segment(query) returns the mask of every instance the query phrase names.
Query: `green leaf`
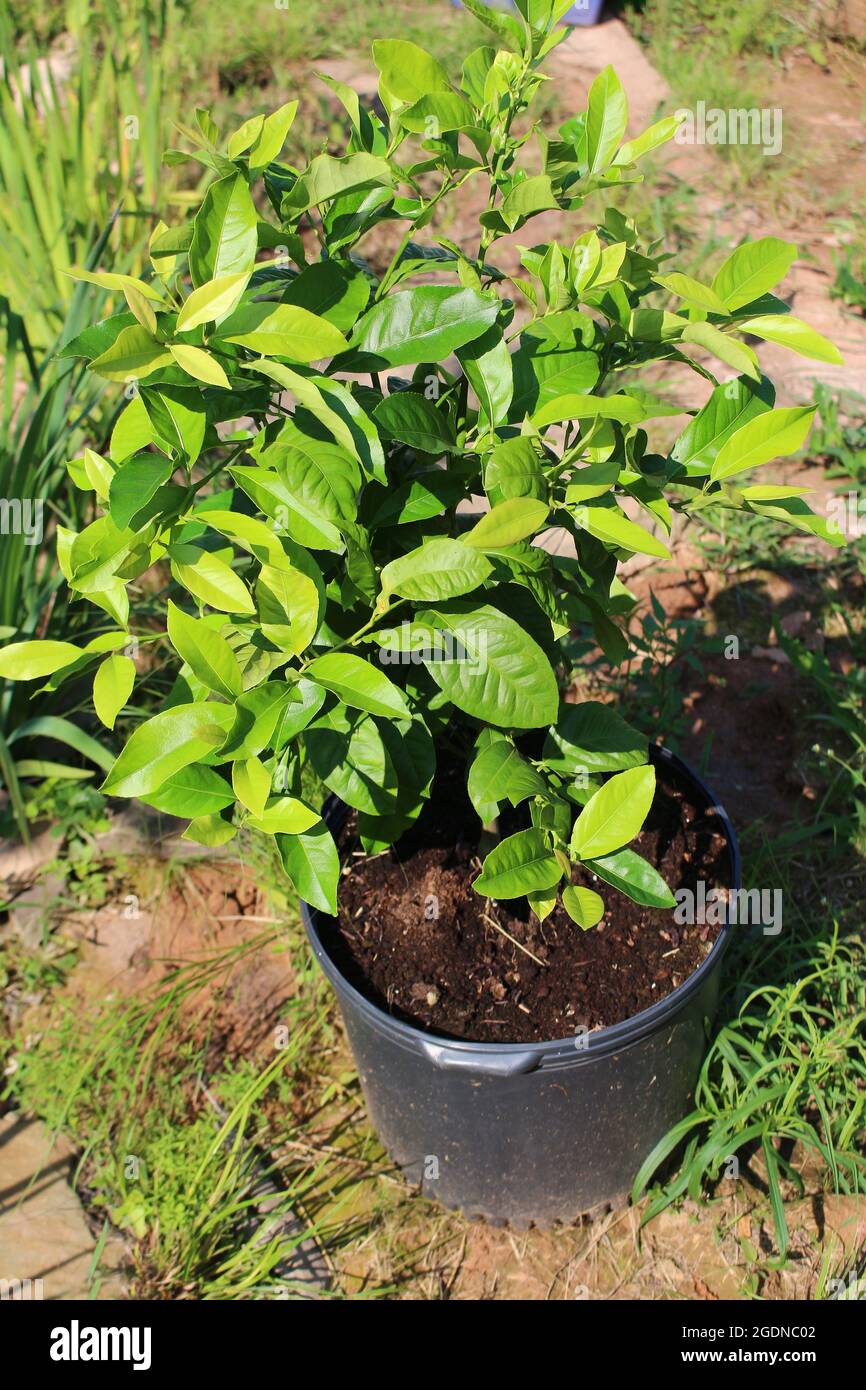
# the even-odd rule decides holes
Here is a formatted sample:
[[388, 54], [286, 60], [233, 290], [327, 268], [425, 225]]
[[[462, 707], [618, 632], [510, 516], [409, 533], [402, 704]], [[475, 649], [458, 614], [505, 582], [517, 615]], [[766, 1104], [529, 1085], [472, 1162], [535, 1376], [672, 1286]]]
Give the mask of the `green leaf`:
[[229, 821], [219, 815], [206, 815], [194, 818], [182, 835], [183, 839], [199, 843], [212, 848], [221, 846], [234, 838], [237, 832], [235, 826]]
[[341, 195], [364, 188], [387, 189], [392, 184], [393, 176], [388, 161], [363, 151], [338, 158], [325, 154], [316, 156], [282, 201], [281, 210], [284, 217], [296, 218], [310, 209]]
[[276, 733], [289, 703], [302, 700], [302, 691], [307, 688], [320, 697], [314, 707], [312, 718], [324, 699], [324, 693], [308, 682], [302, 681], [292, 687], [280, 681], [269, 681], [247, 691], [236, 701], [234, 721], [221, 754], [233, 758], [247, 758], [260, 753], [268, 746], [278, 746]]
[[502, 840], [485, 858], [480, 875], [474, 880], [472, 887], [478, 893], [494, 899], [510, 899], [551, 888], [562, 878], [562, 866], [548, 846], [543, 832], [535, 827], [516, 833]]
[[435, 404], [416, 392], [401, 391], [385, 398], [374, 410], [373, 418], [385, 437], [403, 442], [416, 450], [439, 458], [443, 453], [455, 450], [455, 437], [449, 421], [443, 410], [437, 408]]
[[340, 871], [339, 857], [333, 837], [327, 826], [322, 823], [303, 833], [289, 837], [279, 836], [277, 841], [284, 867], [300, 897], [311, 907], [335, 916], [337, 912], [337, 888]]
[[168, 635], [175, 649], [197, 678], [210, 690], [230, 700], [236, 699], [242, 692], [241, 672], [234, 654], [227, 641], [206, 622], [193, 618], [168, 600]]
[[498, 738], [478, 750], [469, 770], [467, 785], [469, 798], [484, 823], [492, 820], [498, 813], [498, 804], [507, 798], [514, 807], [529, 796], [546, 795], [548, 789], [544, 779], [507, 739]]
[[124, 382], [137, 380], [150, 374], [158, 368], [172, 365], [172, 357], [165, 345], [159, 342], [144, 328], [137, 324], [121, 330], [114, 342], [109, 348], [91, 361], [89, 369], [110, 380]]
[[332, 652], [316, 658], [306, 667], [306, 676], [333, 693], [348, 706], [387, 718], [403, 718], [410, 714], [404, 693], [383, 672], [365, 660], [350, 653]]
[[133, 454], [143, 450], [157, 439], [157, 434], [139, 391], [121, 412], [116, 421], [110, 438], [109, 453], [112, 461], [118, 464]]
[[529, 497], [547, 499], [548, 485], [543, 472], [542, 462], [531, 440], [523, 435], [506, 440], [497, 445], [486, 460], [484, 471], [484, 487], [492, 505], [513, 497]]
[[585, 860], [585, 867], [609, 884], [642, 906], [661, 908], [670, 908], [676, 906], [676, 900], [665, 881], [652, 865], [631, 849], [623, 849], [618, 852], [595, 859]]
[[558, 690], [555, 676], [546, 654], [518, 623], [494, 607], [461, 600], [417, 614], [418, 621], [445, 634], [446, 651], [443, 657], [437, 652], [424, 660], [430, 675], [449, 700], [466, 713], [502, 728], [537, 728], [554, 723], [558, 708]]
[[758, 415], [731, 435], [719, 451], [713, 464], [710, 476], [715, 481], [729, 478], [774, 459], [795, 453], [802, 447], [810, 431], [816, 407], [793, 407], [772, 410]]
[[93, 693], [94, 708], [101, 722], [108, 728], [113, 730], [117, 716], [125, 706], [134, 686], [136, 670], [134, 661], [130, 657], [119, 654], [111, 654], [101, 663], [94, 678]]
[[606, 168], [612, 161], [626, 132], [628, 120], [628, 102], [623, 88], [612, 67], [608, 65], [593, 81], [589, 94], [586, 126], [589, 173], [596, 173]]
[[244, 583], [228, 564], [218, 556], [191, 545], [179, 545], [171, 548], [170, 552], [172, 576], [200, 602], [222, 612], [251, 614], [255, 612], [255, 605]]
[[584, 931], [591, 929], [603, 918], [605, 910], [604, 901], [598, 893], [584, 887], [569, 885], [562, 892], [563, 905], [570, 918]]
[[298, 100], [292, 100], [278, 108], [264, 119], [260, 129], [249, 150], [248, 164], [252, 173], [267, 167], [280, 154], [296, 114], [298, 106]]
[[219, 326], [219, 337], [267, 355], [287, 357], [299, 363], [306, 363], [330, 357], [342, 351], [347, 345], [343, 335], [331, 322], [296, 305], [252, 302], [240, 307]]
[[164, 813], [184, 819], [215, 815], [236, 801], [232, 789], [218, 773], [209, 767], [194, 764], [184, 768], [171, 776], [153, 794], [139, 798], [150, 806]]
[[184, 344], [170, 344], [169, 349], [170, 358], [187, 374], [207, 384], [229, 389], [230, 383], [222, 366], [212, 354], [200, 348]]
[[122, 797], [140, 797], [154, 793], [173, 775], [215, 749], [223, 742], [234, 713], [229, 706], [210, 702], [175, 706], [159, 713], [134, 730], [101, 787], [104, 794]]
[[479, 521], [463, 536], [463, 543], [468, 547], [489, 550], [514, 545], [542, 529], [549, 513], [548, 502], [530, 497], [514, 497], [499, 503], [481, 517]]
[[624, 394], [617, 394], [606, 397], [567, 394], [547, 403], [532, 415], [532, 424], [538, 429], [542, 429], [548, 425], [565, 421], [597, 418], [614, 420], [623, 423], [638, 423], [646, 417], [644, 406], [635, 398]]
[[784, 314], [775, 314], [750, 318], [738, 323], [738, 330], [781, 344], [806, 357], [843, 366], [843, 358], [837, 347], [828, 339], [795, 316]]
[[787, 273], [797, 254], [796, 245], [771, 237], [767, 237], [740, 246], [726, 259], [713, 280], [712, 288], [720, 297], [730, 312], [749, 304], [774, 287]]
[[122, 463], [112, 477], [108, 497], [111, 519], [120, 531], [128, 527], [133, 519], [150, 501], [162, 485], [170, 479], [175, 466], [164, 457], [151, 453], [144, 453], [135, 456]]
[[373, 58], [386, 90], [401, 101], [414, 102], [429, 93], [451, 91], [446, 72], [433, 57], [414, 43], [399, 39], [373, 41]]
[[190, 468], [196, 461], [203, 445], [208, 421], [205, 404], [200, 391], [196, 388], [169, 386], [141, 387], [140, 396], [155, 432], [164, 445], [186, 455]]
[[490, 427], [495, 427], [507, 418], [514, 390], [512, 357], [500, 329], [494, 324], [479, 338], [457, 350], [457, 355], [481, 408], [482, 416]]
[[668, 274], [654, 276], [656, 283], [683, 299], [689, 304], [708, 311], [727, 316], [728, 311], [724, 302], [714, 290], [689, 276], [678, 272], [673, 272]]
[[706, 403], [678, 438], [671, 452], [671, 457], [688, 468], [692, 472], [708, 472], [720, 449], [731, 436], [751, 419], [772, 408], [776, 396], [772, 384], [764, 377], [757, 386], [749, 379], [741, 377], [717, 386]]
[[421, 97], [406, 110], [400, 111], [400, 120], [404, 128], [428, 138], [438, 139], [445, 133], [470, 129], [476, 125], [476, 119], [471, 104], [461, 95], [452, 91], [432, 92]]
[[273, 801], [260, 816], [251, 816], [246, 823], [253, 828], [272, 835], [278, 834], [295, 835], [308, 830], [321, 819], [319, 813], [314, 811], [298, 799], [291, 797], [282, 797]]
[[306, 267], [296, 279], [290, 281], [282, 296], [282, 302], [300, 307], [328, 320], [343, 333], [348, 332], [366, 307], [370, 296], [370, 282], [362, 271], [351, 265], [343, 265], [333, 261], [320, 261]]
[[73, 266], [63, 272], [77, 281], [83, 281], [114, 292], [123, 292], [130, 289], [157, 303], [162, 303], [162, 296], [156, 286], [150, 285], [133, 276], [109, 272], [96, 272]]
[[470, 592], [484, 582], [493, 570], [490, 562], [483, 556], [466, 547], [460, 542], [447, 537], [435, 537], [424, 542], [420, 547], [392, 561], [382, 569], [380, 578], [383, 594], [395, 593], [403, 597], [420, 601], [443, 601]]
[[738, 371], [759, 381], [761, 376], [754, 350], [706, 322], [695, 322], [689, 324], [682, 332], [681, 341], [685, 343], [694, 343], [708, 351]]
[[663, 118], [649, 127], [639, 136], [621, 146], [613, 162], [618, 167], [634, 162], [653, 149], [673, 138], [682, 121], [681, 117], [675, 115]]
[[441, 285], [422, 285], [384, 297], [362, 316], [355, 327], [350, 346], [362, 353], [372, 355], [391, 366], [441, 360], [457, 349], [481, 336], [497, 317], [499, 302], [495, 295], [485, 295], [473, 290]]
[[584, 859], [593, 859], [607, 855], [625, 845], [637, 835], [650, 809], [655, 791], [655, 769], [651, 766], [633, 768], [613, 775], [590, 799], [579, 815], [573, 830], [571, 844], [572, 852]]
[[[344, 547], [340, 532], [334, 524], [321, 516], [312, 483], [306, 488], [298, 464], [291, 478], [292, 485], [269, 469], [234, 465], [228, 470], [242, 489], [265, 514], [275, 520], [298, 544], [314, 550], [342, 551]], [[319, 492], [327, 496], [323, 489], [328, 484], [324, 482]], [[315, 475], [309, 470], [312, 479]]]
[[309, 575], [294, 567], [284, 563], [278, 566], [263, 565], [256, 583], [256, 602], [263, 635], [284, 651], [297, 655], [306, 650], [315, 637], [319, 626], [320, 608], [320, 596], [316, 583]]
[[35, 640], [9, 644], [0, 648], [0, 677], [9, 680], [31, 680], [47, 676], [77, 661], [82, 655], [81, 649], [71, 643], [48, 640]]
[[272, 782], [271, 775], [258, 756], [253, 755], [247, 758], [234, 761], [232, 767], [232, 786], [238, 801], [255, 817], [260, 818], [264, 815], [266, 806], [272, 790]]
[[622, 770], [647, 764], [648, 758], [648, 740], [628, 724], [613, 708], [597, 701], [586, 701], [579, 704], [563, 704], [556, 726], [549, 731], [545, 742], [543, 756], [546, 765], [554, 771], [571, 775], [580, 770], [590, 773]]
[[176, 332], [185, 332], [209, 322], [217, 321], [229, 314], [238, 302], [249, 279], [249, 271], [220, 276], [207, 282], [192, 292], [182, 306], [177, 317]]
[[670, 552], [666, 546], [642, 527], [625, 516], [618, 506], [606, 507], [581, 504], [575, 510], [576, 519], [581, 527], [601, 541], [637, 553], [670, 559]]
[[193, 233], [188, 253], [190, 272], [194, 286], [200, 287], [216, 279], [252, 273], [257, 249], [257, 214], [245, 178], [239, 174], [234, 174], [210, 184], [195, 219]]

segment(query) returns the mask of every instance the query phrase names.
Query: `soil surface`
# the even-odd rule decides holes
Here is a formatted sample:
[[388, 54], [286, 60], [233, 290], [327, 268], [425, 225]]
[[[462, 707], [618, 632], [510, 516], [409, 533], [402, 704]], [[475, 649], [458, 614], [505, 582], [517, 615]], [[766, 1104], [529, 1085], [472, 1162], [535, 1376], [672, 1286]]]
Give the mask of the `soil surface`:
[[[600, 890], [608, 908], [599, 925], [584, 933], [559, 907], [541, 924], [523, 899], [493, 902], [475, 893], [471, 885], [479, 868], [479, 823], [454, 768], [442, 777], [415, 828], [392, 850], [368, 859], [354, 845], [354, 817], [347, 820], [341, 836], [346, 865], [341, 884], [341, 910], [336, 930], [325, 926], [325, 940], [339, 966], [354, 986], [379, 1005], [438, 1034], [486, 1042], [531, 1042], [561, 1039], [584, 1027], [592, 1030], [628, 1019], [669, 994], [701, 964], [718, 932], [717, 924], [675, 925], [672, 911], [640, 907], [581, 868], [574, 871], [574, 881]], [[659, 767], [655, 802], [634, 847], [660, 871], [671, 887], [728, 886], [727, 845], [717, 821], [669, 771]], [[520, 826], [500, 826], [504, 834]]]

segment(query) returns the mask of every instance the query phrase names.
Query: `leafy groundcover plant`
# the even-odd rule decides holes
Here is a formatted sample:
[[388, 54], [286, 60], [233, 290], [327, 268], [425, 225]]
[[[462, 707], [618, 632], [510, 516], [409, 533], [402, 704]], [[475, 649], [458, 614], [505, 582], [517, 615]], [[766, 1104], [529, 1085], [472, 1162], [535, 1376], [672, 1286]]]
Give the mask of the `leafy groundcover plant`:
[[[681, 273], [615, 208], [569, 243], [530, 244], [533, 217], [550, 210], [577, 214], [588, 195], [638, 181], [638, 160], [676, 133], [673, 117], [626, 141], [627, 99], [611, 68], [594, 80], [586, 109], [549, 138], [526, 115], [546, 55], [561, 39], [562, 0], [519, 0], [517, 19], [470, 2], [496, 41], [469, 54], [457, 81], [415, 44], [391, 39], [374, 44], [381, 108], [370, 109], [344, 84], [323, 77], [347, 113], [345, 153], [321, 153], [299, 169], [283, 155], [297, 103], [247, 121], [226, 139], [202, 110], [168, 161], [194, 160], [214, 175], [194, 216], [153, 236], [151, 278], [79, 272], [127, 303], [64, 348], [129, 396], [104, 457], [90, 450], [68, 464], [75, 484], [93, 494], [94, 518], [79, 534], [57, 528], [57, 559], [72, 593], [106, 613], [107, 630], [83, 648], [64, 642], [15, 642], [0, 650], [0, 676], [58, 684], [93, 670], [93, 706], [106, 728], [135, 711], [133, 643], [156, 643], [180, 663], [167, 706], [134, 727], [102, 788], [189, 819], [188, 839], [219, 846], [245, 825], [276, 837], [288, 874], [309, 904], [334, 912], [339, 874], [337, 847], [318, 810], [301, 795], [304, 765], [356, 812], [365, 849], [390, 846], [423, 809], [443, 746], [467, 748], [468, 790], [482, 826], [502, 805], [528, 803], [527, 824], [488, 852], [474, 889], [493, 898], [526, 897], [541, 918], [561, 899], [577, 925], [590, 929], [605, 910], [600, 894], [571, 884], [573, 861], [643, 905], [674, 903], [657, 870], [629, 848], [650, 809], [656, 783], [645, 740], [600, 702], [562, 703], [571, 675], [559, 641], [585, 624], [612, 663], [627, 653], [618, 562], [636, 553], [663, 559], [674, 516], [717, 505], [749, 511], [835, 539], [794, 488], [752, 482], [753, 469], [803, 446], [814, 408], [779, 408], [746, 337], [766, 338], [823, 361], [838, 353], [771, 293], [795, 259], [795, 246], [769, 237], [738, 247], [708, 283]], [[638, 370], [655, 361], [686, 363], [712, 390], [667, 455], [649, 448], [647, 422], [679, 411], [637, 384]], [[448, 200], [480, 196], [487, 198], [471, 248], [437, 234]], [[136, 595], [164, 584], [166, 632], [136, 626]], [[500, 241], [518, 232], [520, 273], [496, 264]], [[537, 543], [551, 526], [568, 533], [571, 553], [551, 555]], [[394, 253], [381, 275], [368, 264], [384, 244]]]

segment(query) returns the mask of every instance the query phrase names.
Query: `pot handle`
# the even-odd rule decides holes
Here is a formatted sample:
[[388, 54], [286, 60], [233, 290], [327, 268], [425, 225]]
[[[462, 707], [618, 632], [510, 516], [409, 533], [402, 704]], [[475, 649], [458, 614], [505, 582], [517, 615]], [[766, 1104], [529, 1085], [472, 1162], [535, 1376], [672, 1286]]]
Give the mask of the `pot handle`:
[[428, 1060], [440, 1070], [506, 1077], [530, 1073], [538, 1067], [541, 1059], [536, 1053], [527, 1051], [497, 1055], [490, 1055], [480, 1052], [462, 1051], [421, 1039], [421, 1047]]

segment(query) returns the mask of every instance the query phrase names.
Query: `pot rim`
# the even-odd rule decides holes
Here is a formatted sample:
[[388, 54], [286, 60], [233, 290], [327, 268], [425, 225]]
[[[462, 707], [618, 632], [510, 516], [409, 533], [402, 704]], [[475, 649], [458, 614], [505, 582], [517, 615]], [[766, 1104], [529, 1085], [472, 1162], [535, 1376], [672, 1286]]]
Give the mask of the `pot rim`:
[[[468, 1059], [472, 1057], [503, 1058], [520, 1055], [540, 1061], [560, 1053], [575, 1057], [575, 1036], [534, 1042], [495, 1043], [456, 1038], [433, 1032], [396, 1017], [369, 999], [347, 980], [325, 947], [318, 929], [318, 918], [332, 919], [300, 899], [301, 916], [315, 956], [328, 979], [377, 1030], [389, 1033], [394, 1040], [415, 1051], [433, 1047]], [[581, 1047], [582, 1059], [589, 1060], [602, 1054], [621, 1051], [660, 1029], [680, 1012], [720, 962], [730, 942], [733, 925], [726, 910], [726, 918], [710, 951], [694, 972], [664, 998], [626, 1019], [590, 1032]], [[707, 803], [708, 813], [718, 816], [727, 843], [731, 870], [731, 891], [741, 887], [741, 859], [738, 840], [729, 816], [706, 783], [677, 755], [663, 745], [652, 743], [649, 747], [651, 761], [665, 762], [690, 781]]]

